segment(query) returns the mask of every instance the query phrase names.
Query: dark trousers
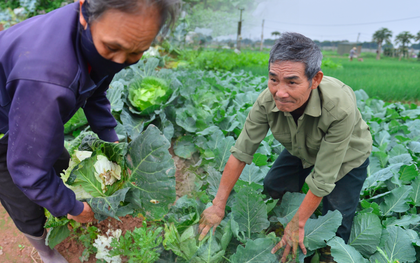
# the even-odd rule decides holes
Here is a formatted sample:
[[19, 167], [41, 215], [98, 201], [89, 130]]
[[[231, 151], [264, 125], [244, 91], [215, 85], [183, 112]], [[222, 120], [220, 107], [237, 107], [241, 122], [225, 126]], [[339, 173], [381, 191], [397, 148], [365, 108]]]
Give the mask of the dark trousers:
[[[353, 220], [356, 209], [359, 202], [360, 191], [367, 176], [367, 168], [370, 162], [368, 158], [361, 166], [352, 170], [336, 183], [334, 190], [328, 195], [323, 198], [323, 205], [322, 214], [324, 215], [330, 210], [336, 210], [340, 211], [343, 217], [342, 225], [337, 229], [337, 235], [342, 238], [347, 244], [350, 234]], [[275, 199], [281, 199], [286, 192], [299, 192], [302, 188], [306, 178], [312, 170], [314, 166], [304, 169], [300, 159], [290, 154], [287, 150], [283, 150], [271, 168], [264, 180], [264, 191]]]
[[[43, 208], [33, 202], [14, 184], [7, 168], [7, 145], [3, 144], [0, 144], [0, 199], [1, 203], [8, 213], [14, 222], [16, 226], [21, 232], [34, 236], [42, 236], [46, 219]], [[68, 152], [65, 150], [53, 166], [57, 175], [68, 167], [70, 157]]]

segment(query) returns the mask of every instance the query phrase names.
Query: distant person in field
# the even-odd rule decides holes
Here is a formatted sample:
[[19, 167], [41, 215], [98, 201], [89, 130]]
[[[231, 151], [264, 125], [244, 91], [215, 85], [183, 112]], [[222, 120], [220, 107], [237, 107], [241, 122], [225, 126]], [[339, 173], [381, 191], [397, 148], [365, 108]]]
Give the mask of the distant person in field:
[[0, 32], [0, 133], [5, 134], [0, 140], [0, 200], [17, 227], [37, 250], [44, 263], [55, 263], [68, 262], [58, 252], [45, 245], [46, 233], [44, 226], [45, 221], [44, 208], [48, 209], [54, 216], [64, 216], [82, 223], [91, 222], [95, 217], [88, 203], [77, 201], [74, 192], [66, 187], [58, 175], [68, 167], [70, 157], [64, 146], [64, 125], [79, 108], [83, 108], [91, 128], [103, 140], [117, 143], [118, 137], [114, 129], [117, 123], [110, 111], [110, 103], [105, 95], [108, 86], [115, 74], [124, 68], [139, 61], [165, 23], [174, 24], [178, 0], [81, 0], [45, 14], [31, 18]]
[[356, 58], [357, 53], [356, 52], [356, 47], [353, 47], [350, 51], [350, 56], [349, 54], [350, 60], [351, 62], [355, 56]]
[[[264, 180], [264, 192], [275, 199], [281, 199], [286, 192], [300, 192], [305, 181], [310, 188], [297, 213], [285, 228], [281, 241], [271, 250], [274, 254], [280, 247], [285, 247], [282, 259], [283, 263], [290, 251], [296, 252], [299, 246], [305, 255], [307, 251], [303, 243], [304, 237], [304, 225], [323, 200], [323, 215], [330, 210], [339, 210], [343, 217], [342, 225], [338, 228], [337, 235], [347, 242], [349, 238], [353, 219], [359, 200], [360, 191], [367, 176], [367, 169], [372, 146], [372, 140], [368, 125], [363, 120], [357, 107], [355, 94], [351, 88], [335, 78], [324, 76], [320, 68], [322, 57], [321, 51], [313, 41], [299, 33], [283, 33], [270, 51], [268, 88], [261, 93], [249, 113], [241, 133], [233, 147], [221, 179], [220, 185], [212, 206], [206, 209], [201, 216], [200, 222], [201, 240], [212, 227], [217, 227], [223, 218], [227, 199], [247, 163], [251, 165], [254, 154], [270, 128], [273, 135], [285, 148], [273, 165]], [[335, 262], [327, 248], [321, 251], [322, 262]]]

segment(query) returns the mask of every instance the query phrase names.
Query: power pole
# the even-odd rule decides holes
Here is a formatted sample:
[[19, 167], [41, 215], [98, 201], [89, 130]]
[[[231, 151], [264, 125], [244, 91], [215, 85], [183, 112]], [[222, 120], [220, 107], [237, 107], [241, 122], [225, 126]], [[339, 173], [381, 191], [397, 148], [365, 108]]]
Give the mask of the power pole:
[[237, 43], [237, 49], [240, 50], [241, 38], [242, 38], [241, 35], [242, 18], [242, 11], [245, 9], [243, 8], [239, 8], [240, 12], [240, 19], [238, 23], [238, 28]]
[[261, 40], [260, 47], [260, 51], [262, 51], [263, 47], [263, 38], [264, 24], [264, 20], [263, 18], [262, 25], [262, 29]]
[[360, 32], [359, 34], [358, 32], [358, 35], [356, 43], [359, 43]]

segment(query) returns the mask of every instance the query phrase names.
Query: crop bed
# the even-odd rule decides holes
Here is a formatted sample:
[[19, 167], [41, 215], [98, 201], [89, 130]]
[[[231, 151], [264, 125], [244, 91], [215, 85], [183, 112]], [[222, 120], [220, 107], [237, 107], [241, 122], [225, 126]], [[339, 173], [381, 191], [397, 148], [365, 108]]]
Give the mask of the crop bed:
[[[269, 251], [280, 240], [275, 231], [290, 221], [303, 199], [305, 193], [287, 193], [279, 204], [261, 193], [263, 178], [283, 148], [269, 132], [256, 153], [252, 164], [246, 166], [227, 203], [225, 218], [214, 233], [199, 242], [197, 232], [199, 217], [202, 211], [209, 206], [217, 191], [222, 172], [230, 154], [229, 150], [239, 135], [249, 111], [260, 92], [266, 88], [266, 77], [257, 77], [245, 72], [236, 73], [193, 70], [157, 70], [158, 60], [151, 58], [116, 74], [107, 96], [111, 102], [111, 110], [119, 123], [116, 129], [120, 139], [116, 145], [100, 141], [90, 133], [82, 114], [76, 115], [65, 127], [69, 136], [66, 145], [78, 163], [66, 172], [65, 180], [69, 187], [81, 187], [90, 195], [81, 199], [89, 201], [102, 224], [82, 225], [51, 217], [49, 222], [53, 223], [49, 241], [64, 252], [78, 240], [85, 246], [81, 259], [100, 262], [264, 262], [278, 262], [281, 251], [274, 255]], [[419, 217], [417, 208], [420, 204], [420, 180], [418, 173], [420, 146], [420, 109], [415, 105], [387, 104], [380, 100], [369, 98], [362, 89], [356, 92], [360, 111], [370, 127], [374, 142], [367, 179], [360, 194], [360, 206], [357, 212], [348, 244], [334, 235], [343, 218], [337, 210], [320, 217], [318, 211], [305, 225], [305, 245], [310, 256], [326, 245], [331, 246], [332, 256], [339, 262], [418, 262], [420, 258]], [[103, 155], [121, 167], [121, 177], [112, 185], [106, 186], [94, 181], [93, 167], [99, 155]], [[160, 89], [149, 85], [148, 90], [158, 89], [160, 98], [152, 98], [141, 109], [130, 94], [130, 89], [141, 86], [142, 81], [151, 77], [162, 80]], [[125, 220], [139, 220], [136, 226], [121, 234], [118, 230], [118, 218]], [[92, 156], [81, 160], [74, 154], [81, 150], [93, 152]], [[114, 217], [111, 226], [114, 230], [107, 233], [111, 220], [106, 217]], [[303, 262], [305, 256], [300, 251], [297, 261]], [[179, 173], [175, 179], [175, 159]], [[74, 241], [61, 242], [68, 236]]]

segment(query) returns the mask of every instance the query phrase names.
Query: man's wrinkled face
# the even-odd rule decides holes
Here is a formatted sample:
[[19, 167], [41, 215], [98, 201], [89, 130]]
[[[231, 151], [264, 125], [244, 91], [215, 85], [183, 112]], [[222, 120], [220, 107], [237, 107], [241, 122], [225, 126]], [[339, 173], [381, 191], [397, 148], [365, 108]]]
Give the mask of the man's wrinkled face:
[[299, 108], [308, 101], [311, 91], [317, 88], [321, 80], [323, 75], [321, 71], [315, 76], [311, 83], [305, 75], [305, 64], [301, 62], [285, 61], [278, 61], [270, 64], [268, 87], [274, 99], [278, 109], [283, 112], [291, 112]]

